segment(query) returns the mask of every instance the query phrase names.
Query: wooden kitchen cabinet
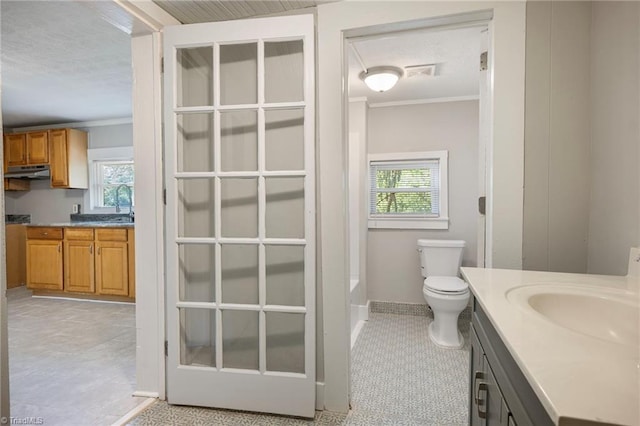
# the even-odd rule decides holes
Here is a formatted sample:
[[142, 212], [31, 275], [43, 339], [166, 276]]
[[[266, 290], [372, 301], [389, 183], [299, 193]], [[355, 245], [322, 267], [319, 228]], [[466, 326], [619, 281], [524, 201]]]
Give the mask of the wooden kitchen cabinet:
[[88, 181], [87, 146], [88, 139], [87, 133], [76, 129], [55, 129], [49, 131], [49, 136], [51, 151], [50, 156], [51, 186], [54, 188], [65, 188], [88, 189]]
[[26, 133], [20, 134], [4, 134], [4, 171], [6, 172], [8, 166], [18, 166], [27, 164]]
[[63, 264], [62, 241], [62, 228], [34, 227], [27, 227], [26, 257], [27, 269], [27, 287], [31, 289], [58, 290], [63, 290]]
[[129, 296], [129, 247], [127, 230], [123, 228], [117, 229], [96, 229], [96, 247], [97, 251], [96, 264], [96, 276], [97, 290], [98, 294], [125, 296]]
[[27, 160], [27, 164], [49, 164], [49, 138], [48, 131], [38, 131], [36, 132], [30, 132], [26, 134]]
[[35, 164], [49, 164], [49, 138], [48, 131], [38, 131], [36, 132], [14, 134], [5, 134], [4, 139], [5, 173], [8, 166], [17, 166]]
[[69, 296], [114, 300], [129, 300], [135, 298], [135, 267], [134, 228], [129, 228], [37, 227], [27, 227], [27, 286], [35, 291], [35, 294], [63, 294]]
[[22, 224], [6, 224], [6, 262], [7, 288], [13, 288], [22, 285], [26, 283], [26, 227]]
[[66, 228], [64, 234], [64, 290], [70, 292], [95, 293], [95, 265], [94, 230], [86, 228]]

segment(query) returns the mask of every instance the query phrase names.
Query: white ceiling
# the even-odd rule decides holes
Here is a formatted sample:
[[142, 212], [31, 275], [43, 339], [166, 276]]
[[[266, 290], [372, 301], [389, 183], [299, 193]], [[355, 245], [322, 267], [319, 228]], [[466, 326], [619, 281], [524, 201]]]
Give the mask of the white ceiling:
[[[131, 87], [130, 38], [126, 28], [117, 27], [104, 20], [90, 2], [72, 1], [55, 1], [1, 0], [0, 4], [1, 20], [2, 112], [5, 128], [122, 118], [131, 117]], [[356, 41], [355, 45], [367, 67], [390, 65], [401, 67], [426, 64], [437, 64], [437, 77], [404, 78], [390, 91], [383, 93], [371, 92], [358, 77], [363, 68], [349, 51], [349, 97], [367, 97], [372, 104], [401, 101], [473, 96], [478, 96], [478, 69], [481, 27], [432, 32], [418, 31]], [[172, 1], [156, 0], [158, 4], [183, 23], [235, 19], [313, 6], [326, 0], [301, 1], [287, 0], [259, 1]]]
[[4, 127], [11, 127], [131, 117], [131, 69], [130, 36], [100, 18], [95, 11], [78, 2], [66, 1], [11, 1], [1, 0], [1, 24], [2, 108]]
[[401, 68], [418, 65], [436, 64], [436, 75], [432, 77], [421, 75], [414, 77], [402, 77], [393, 89], [380, 93], [371, 91], [358, 76], [363, 70], [353, 51], [349, 48], [349, 98], [366, 97], [370, 104], [409, 101], [430, 100], [446, 98], [471, 97], [479, 95], [479, 62], [481, 43], [481, 27], [432, 31], [416, 31], [386, 35], [378, 38], [357, 40], [353, 42], [364, 64], [368, 68], [379, 66], [393, 66]]

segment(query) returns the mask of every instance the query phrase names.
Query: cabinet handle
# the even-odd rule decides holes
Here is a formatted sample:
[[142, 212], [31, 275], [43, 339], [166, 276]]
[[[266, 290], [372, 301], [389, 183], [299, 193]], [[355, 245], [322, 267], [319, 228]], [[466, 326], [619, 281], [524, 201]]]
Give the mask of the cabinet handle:
[[61, 252], [61, 243], [59, 243], [57, 247], [57, 251], [60, 252]]
[[[487, 411], [481, 411], [481, 405], [479, 404], [478, 403], [477, 408], [478, 417], [482, 419], [486, 419], [487, 417]], [[488, 394], [488, 384], [485, 382], [481, 382], [478, 386], [478, 393], [483, 391], [487, 392], [487, 396]], [[485, 400], [479, 399], [479, 401], [483, 403], [484, 401]]]
[[478, 380], [482, 380], [484, 377], [482, 372], [478, 371], [476, 371], [474, 377], [474, 396], [475, 402], [478, 406], [479, 405], [483, 402], [479, 397], [479, 391], [477, 383], [478, 384], [479, 384]]
[[93, 254], [93, 246], [94, 245], [90, 244], [89, 249], [89, 253], [92, 254]]
[[101, 247], [99, 247], [97, 251], [97, 254], [100, 255], [101, 255]]
[[47, 234], [48, 236], [48, 232], [43, 232], [42, 235], [46, 236]]

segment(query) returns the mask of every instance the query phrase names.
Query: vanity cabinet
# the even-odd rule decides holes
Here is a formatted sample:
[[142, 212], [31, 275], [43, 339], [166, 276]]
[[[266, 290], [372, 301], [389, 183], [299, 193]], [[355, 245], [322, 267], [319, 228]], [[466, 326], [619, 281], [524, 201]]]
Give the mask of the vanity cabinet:
[[4, 139], [5, 173], [8, 166], [17, 166], [35, 164], [49, 164], [49, 142], [48, 131], [42, 131], [14, 134], [5, 134]]
[[87, 140], [88, 142], [87, 133], [76, 129], [55, 129], [49, 131], [49, 136], [51, 148], [51, 159], [50, 163], [51, 179], [51, 186], [54, 188], [63, 188], [88, 189]]
[[470, 425], [491, 426], [497, 425], [504, 426], [549, 426], [554, 424], [493, 326], [486, 314], [476, 300], [472, 296], [472, 320], [470, 332], [470, 384], [469, 388], [470, 404], [469, 419]]
[[95, 269], [94, 230], [86, 228], [66, 228], [64, 234], [64, 269], [65, 273], [64, 286], [64, 290], [68, 292], [74, 292], [95, 293]]
[[58, 290], [63, 290], [63, 264], [62, 241], [63, 233], [62, 228], [52, 227], [27, 227], [27, 234], [26, 253], [27, 275], [27, 287], [31, 289]]

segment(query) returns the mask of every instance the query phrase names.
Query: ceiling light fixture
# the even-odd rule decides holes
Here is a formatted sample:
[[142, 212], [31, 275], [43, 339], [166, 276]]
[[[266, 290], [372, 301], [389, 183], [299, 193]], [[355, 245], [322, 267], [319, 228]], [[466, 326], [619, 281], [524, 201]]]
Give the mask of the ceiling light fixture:
[[360, 77], [371, 90], [378, 92], [384, 92], [394, 87], [398, 80], [403, 74], [403, 70], [397, 67], [385, 66], [376, 67], [370, 68], [360, 74]]

